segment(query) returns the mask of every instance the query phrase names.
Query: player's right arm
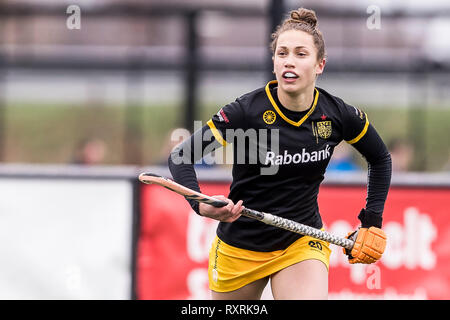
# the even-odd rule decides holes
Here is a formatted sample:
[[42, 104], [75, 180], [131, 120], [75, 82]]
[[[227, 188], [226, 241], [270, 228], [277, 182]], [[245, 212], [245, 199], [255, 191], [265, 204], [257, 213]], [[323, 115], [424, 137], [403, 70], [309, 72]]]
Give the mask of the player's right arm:
[[208, 204], [204, 203], [199, 203], [199, 211], [201, 215], [206, 217], [225, 222], [232, 222], [236, 220], [240, 217], [241, 213], [244, 208], [243, 204], [242, 206], [243, 201], [239, 200], [235, 205], [232, 200], [231, 200], [222, 195], [212, 197], [228, 202], [227, 206], [221, 208], [217, 208]]
[[[194, 164], [210, 152], [227, 144], [226, 135], [228, 129], [233, 129], [242, 128], [243, 124], [243, 110], [238, 100], [225, 106], [207, 122], [207, 124], [197, 131], [187, 139], [175, 147], [170, 154], [168, 160], [169, 169], [175, 181], [195, 191], [201, 192], [195, 171]], [[229, 199], [223, 196], [214, 196], [229, 203], [226, 207], [216, 208], [210, 205], [198, 202], [194, 200], [187, 200], [193, 209], [197, 214], [221, 221], [227, 222], [231, 222], [238, 219], [243, 208], [241, 200], [235, 204]]]

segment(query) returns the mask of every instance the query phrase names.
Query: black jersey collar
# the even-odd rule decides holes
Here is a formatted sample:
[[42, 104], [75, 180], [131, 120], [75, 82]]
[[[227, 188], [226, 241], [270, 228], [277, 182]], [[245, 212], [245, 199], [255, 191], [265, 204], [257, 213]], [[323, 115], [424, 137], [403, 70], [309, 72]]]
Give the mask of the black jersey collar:
[[292, 125], [299, 127], [312, 113], [315, 110], [317, 103], [319, 95], [317, 88], [315, 88], [315, 95], [313, 103], [309, 110], [307, 114], [298, 121], [296, 122], [290, 119], [285, 115], [282, 112], [276, 103], [270, 91], [270, 87], [271, 85], [275, 85], [278, 83], [277, 80], [273, 80], [269, 82], [268, 82], [265, 88], [266, 94], [272, 105], [278, 114], [287, 122]]

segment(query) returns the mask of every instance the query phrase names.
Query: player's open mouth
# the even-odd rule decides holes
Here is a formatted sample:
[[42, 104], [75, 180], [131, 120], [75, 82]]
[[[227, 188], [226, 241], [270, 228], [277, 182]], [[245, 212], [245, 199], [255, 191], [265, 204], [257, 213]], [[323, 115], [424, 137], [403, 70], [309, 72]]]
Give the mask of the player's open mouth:
[[288, 82], [293, 82], [300, 77], [295, 73], [291, 71], [287, 71], [282, 74], [282, 77]]

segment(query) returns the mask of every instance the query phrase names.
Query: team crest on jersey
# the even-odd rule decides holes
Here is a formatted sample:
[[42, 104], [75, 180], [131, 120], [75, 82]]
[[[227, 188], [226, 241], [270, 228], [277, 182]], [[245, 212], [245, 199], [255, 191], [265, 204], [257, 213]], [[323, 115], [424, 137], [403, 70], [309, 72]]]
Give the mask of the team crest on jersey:
[[326, 139], [330, 137], [332, 132], [332, 130], [331, 121], [319, 121], [321, 122], [317, 122], [317, 133], [321, 138]]
[[276, 118], [276, 114], [272, 110], [268, 110], [264, 112], [263, 117], [264, 122], [268, 124], [273, 124], [275, 122]]

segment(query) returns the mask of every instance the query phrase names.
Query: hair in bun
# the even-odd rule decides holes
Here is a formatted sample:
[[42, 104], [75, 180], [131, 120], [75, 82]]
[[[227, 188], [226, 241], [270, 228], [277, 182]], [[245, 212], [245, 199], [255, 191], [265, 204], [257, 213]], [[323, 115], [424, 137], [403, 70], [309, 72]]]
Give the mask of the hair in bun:
[[301, 9], [291, 11], [290, 14], [290, 18], [289, 20], [295, 23], [303, 23], [308, 25], [312, 28], [316, 28], [316, 27], [318, 23], [317, 17], [314, 11], [303, 8], [299, 8]]
[[304, 8], [299, 8], [299, 9], [290, 11], [288, 17], [277, 27], [275, 32], [272, 35], [271, 50], [274, 55], [278, 38], [280, 34], [286, 31], [291, 30], [296, 30], [303, 31], [309, 34], [313, 37], [314, 41], [317, 51], [317, 59], [322, 60], [325, 56], [325, 46], [323, 36], [321, 32], [318, 28], [318, 20], [315, 12], [312, 10]]

